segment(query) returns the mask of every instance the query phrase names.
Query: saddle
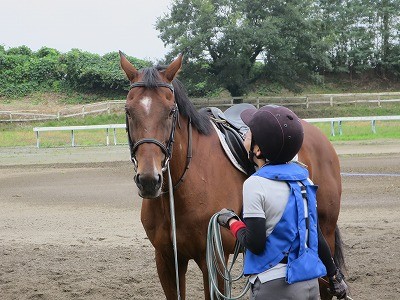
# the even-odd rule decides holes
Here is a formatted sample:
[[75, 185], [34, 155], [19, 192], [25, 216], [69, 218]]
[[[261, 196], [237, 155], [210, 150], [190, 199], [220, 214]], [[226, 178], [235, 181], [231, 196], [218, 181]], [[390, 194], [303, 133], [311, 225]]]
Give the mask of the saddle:
[[213, 107], [207, 107], [200, 110], [206, 113], [216, 128], [222, 145], [227, 155], [235, 166], [241, 171], [249, 176], [255, 172], [255, 167], [248, 159], [248, 154], [243, 144], [244, 135], [249, 129], [247, 125], [241, 120], [240, 116], [241, 112], [249, 108], [254, 108], [253, 104], [241, 103], [230, 107], [223, 113], [219, 108]]

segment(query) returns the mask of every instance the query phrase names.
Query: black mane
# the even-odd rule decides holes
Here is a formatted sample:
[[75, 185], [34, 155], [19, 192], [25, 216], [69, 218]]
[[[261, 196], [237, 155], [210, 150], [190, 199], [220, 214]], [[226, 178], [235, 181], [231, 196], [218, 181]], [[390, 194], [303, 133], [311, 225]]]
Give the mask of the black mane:
[[[175, 100], [178, 106], [180, 114], [185, 117], [190, 118], [193, 127], [197, 129], [201, 134], [208, 135], [211, 133], [212, 125], [209, 118], [206, 114], [202, 114], [198, 112], [188, 97], [185, 89], [182, 83], [177, 79], [175, 79], [171, 82], [174, 88], [174, 92]], [[141, 71], [143, 75], [143, 81], [146, 87], [152, 89], [157, 88], [158, 84], [161, 80], [158, 72], [165, 70], [165, 66], [158, 66], [146, 68]]]

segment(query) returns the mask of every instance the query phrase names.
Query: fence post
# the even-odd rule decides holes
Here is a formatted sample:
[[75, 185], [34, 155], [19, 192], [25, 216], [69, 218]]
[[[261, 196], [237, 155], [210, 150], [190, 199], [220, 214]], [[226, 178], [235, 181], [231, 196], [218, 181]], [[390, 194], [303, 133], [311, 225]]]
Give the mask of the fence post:
[[381, 107], [380, 99], [380, 95], [378, 95], [378, 106]]
[[309, 106], [309, 99], [307, 95], [306, 97], [306, 107], [308, 110]]
[[376, 120], [371, 120], [371, 128], [373, 133], [376, 134]]
[[113, 128], [114, 141], [114, 145], [117, 145], [116, 130], [116, 128]]
[[74, 130], [71, 130], [71, 143], [72, 147], [75, 147], [75, 141], [74, 134]]
[[334, 121], [331, 121], [331, 136], [335, 136], [334, 123]]
[[338, 121], [339, 135], [342, 135], [342, 121], [340, 120]]
[[109, 128], [106, 128], [106, 145], [109, 146]]
[[333, 96], [330, 96], [330, 106], [333, 107]]
[[36, 144], [37, 148], [40, 148], [39, 133], [39, 131], [36, 131], [36, 135], [37, 143]]
[[82, 109], [82, 116], [84, 119], [85, 115], [85, 107], [83, 104]]

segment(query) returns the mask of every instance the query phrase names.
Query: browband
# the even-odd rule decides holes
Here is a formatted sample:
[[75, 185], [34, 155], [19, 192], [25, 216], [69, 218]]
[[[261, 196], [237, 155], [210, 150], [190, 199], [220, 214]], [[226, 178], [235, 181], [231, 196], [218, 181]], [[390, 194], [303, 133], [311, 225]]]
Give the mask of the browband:
[[[170, 89], [173, 94], [174, 92], [174, 88], [172, 84], [163, 82], [156, 82], [155, 87], [165, 87]], [[147, 87], [149, 86], [142, 81], [138, 81], [130, 84], [130, 89], [137, 87]]]

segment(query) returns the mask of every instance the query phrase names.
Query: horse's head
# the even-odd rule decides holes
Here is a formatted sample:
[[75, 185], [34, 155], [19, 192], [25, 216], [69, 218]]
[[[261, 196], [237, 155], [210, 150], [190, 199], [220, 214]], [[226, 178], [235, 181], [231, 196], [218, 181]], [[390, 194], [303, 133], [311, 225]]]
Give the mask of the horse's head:
[[149, 68], [139, 71], [128, 61], [124, 55], [120, 51], [120, 56], [121, 66], [131, 83], [125, 106], [126, 112], [127, 128], [132, 160], [136, 171], [135, 180], [137, 186], [139, 190], [139, 195], [144, 198], [155, 198], [160, 196], [163, 178], [163, 174], [171, 157], [172, 147], [178, 116], [178, 109], [174, 95], [174, 89], [172, 81], [180, 70], [182, 63], [182, 54], [165, 69]]

